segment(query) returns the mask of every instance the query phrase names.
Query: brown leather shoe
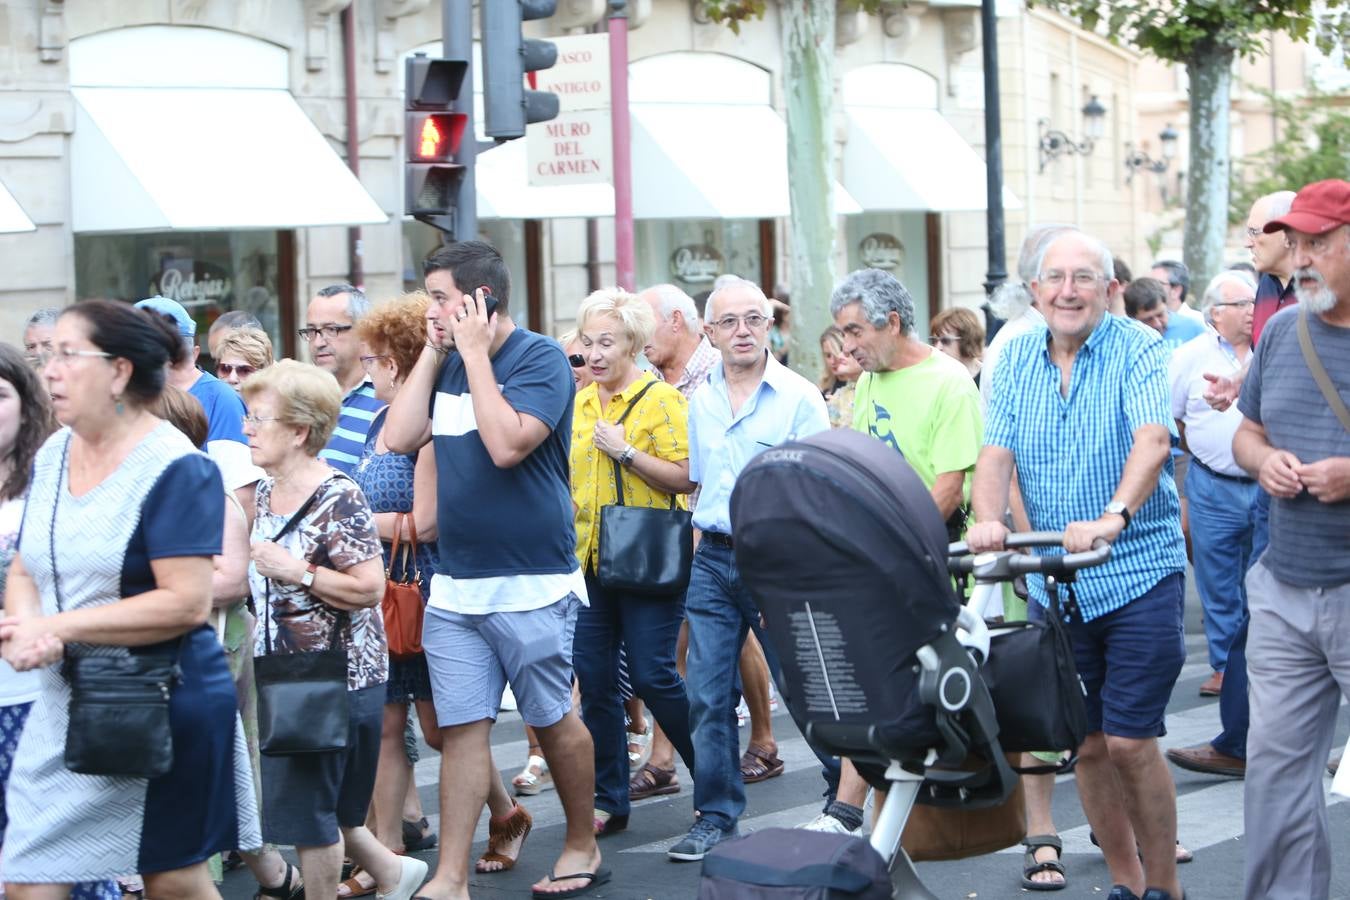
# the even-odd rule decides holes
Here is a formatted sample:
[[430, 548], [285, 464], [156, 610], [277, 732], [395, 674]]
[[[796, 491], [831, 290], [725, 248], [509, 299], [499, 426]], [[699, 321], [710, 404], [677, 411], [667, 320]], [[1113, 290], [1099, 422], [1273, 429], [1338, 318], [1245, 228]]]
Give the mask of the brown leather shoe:
[[1223, 672], [1214, 672], [1201, 686], [1199, 690], [1199, 695], [1203, 697], [1216, 697], [1220, 695], [1223, 681]]
[[1191, 747], [1170, 749], [1166, 751], [1167, 758], [1174, 764], [1183, 769], [1201, 773], [1240, 778], [1245, 776], [1246, 763], [1244, 759], [1240, 759], [1218, 751], [1210, 744], [1207, 743]]

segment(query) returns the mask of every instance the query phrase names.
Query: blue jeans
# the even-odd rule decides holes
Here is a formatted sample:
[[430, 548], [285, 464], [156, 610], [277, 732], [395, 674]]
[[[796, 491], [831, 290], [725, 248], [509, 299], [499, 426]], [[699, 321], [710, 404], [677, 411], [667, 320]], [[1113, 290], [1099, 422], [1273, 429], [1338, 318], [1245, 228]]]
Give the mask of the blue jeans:
[[[1245, 759], [1249, 717], [1248, 683], [1246, 653], [1249, 616], [1245, 614], [1230, 647], [1219, 704], [1222, 732], [1210, 743], [1216, 750], [1236, 758]], [[1268, 540], [1269, 495], [1263, 490], [1258, 489], [1252, 551], [1247, 568], [1251, 568], [1265, 551]]]
[[635, 696], [642, 699], [691, 772], [695, 771], [695, 759], [689, 724], [689, 703], [684, 682], [676, 667], [675, 652], [683, 610], [683, 597], [652, 597], [607, 590], [591, 575], [585, 577], [590, 604], [578, 612], [573, 643], [573, 663], [581, 693], [581, 716], [593, 738], [595, 763], [595, 807], [615, 815], [629, 814], [629, 768], [623, 706], [619, 689], [619, 646], [626, 645], [629, 674]]
[[1226, 670], [1230, 646], [1246, 613], [1246, 592], [1243, 580], [1250, 562], [1256, 515], [1255, 504], [1260, 491], [1257, 485], [1219, 477], [1198, 465], [1191, 465], [1187, 477], [1187, 491], [1193, 554], [1193, 568], [1197, 591], [1202, 601], [1211, 668], [1221, 673]]
[[[760, 614], [746, 586], [742, 583], [732, 549], [703, 541], [695, 554], [686, 601], [689, 641], [686, 672], [694, 750], [699, 767], [695, 770], [694, 805], [704, 820], [712, 822], [724, 831], [733, 830], [745, 806], [745, 789], [740, 772], [738, 731], [734, 715], [739, 693], [737, 676], [741, 649], [751, 628], [761, 642], [772, 677], [782, 686], [781, 669], [775, 649], [760, 627]], [[839, 781], [839, 761], [812, 748], [822, 763], [828, 798], [832, 800]]]

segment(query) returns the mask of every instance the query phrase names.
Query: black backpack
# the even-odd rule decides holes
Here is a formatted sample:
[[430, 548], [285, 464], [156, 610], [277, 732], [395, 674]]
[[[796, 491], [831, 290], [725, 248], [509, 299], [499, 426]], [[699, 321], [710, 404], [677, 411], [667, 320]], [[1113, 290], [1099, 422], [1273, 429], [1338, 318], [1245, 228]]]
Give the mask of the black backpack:
[[698, 900], [891, 900], [892, 888], [886, 863], [864, 838], [796, 829], [773, 828], [755, 832], [744, 837], [719, 844], [704, 857]]

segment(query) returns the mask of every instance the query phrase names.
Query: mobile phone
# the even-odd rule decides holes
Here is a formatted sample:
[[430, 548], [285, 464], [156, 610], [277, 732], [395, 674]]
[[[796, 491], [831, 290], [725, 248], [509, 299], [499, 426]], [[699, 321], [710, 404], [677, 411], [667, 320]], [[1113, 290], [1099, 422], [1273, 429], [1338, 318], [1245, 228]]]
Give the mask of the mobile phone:
[[484, 296], [484, 304], [486, 315], [490, 318], [497, 308], [498, 302], [491, 292], [491, 289], [485, 285], [479, 286]]

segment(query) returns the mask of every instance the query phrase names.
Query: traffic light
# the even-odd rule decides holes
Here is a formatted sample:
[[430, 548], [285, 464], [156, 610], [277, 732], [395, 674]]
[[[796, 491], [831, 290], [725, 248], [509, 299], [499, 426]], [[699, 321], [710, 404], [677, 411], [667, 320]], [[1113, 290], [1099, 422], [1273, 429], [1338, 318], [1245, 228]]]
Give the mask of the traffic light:
[[526, 74], [553, 66], [557, 59], [557, 46], [551, 41], [523, 38], [522, 21], [547, 18], [556, 12], [557, 0], [494, 0], [480, 4], [482, 49], [485, 134], [503, 140], [524, 137], [527, 124], [551, 120], [559, 114], [559, 98], [555, 93], [525, 89]]
[[452, 230], [454, 213], [460, 206], [460, 188], [466, 176], [466, 167], [458, 160], [470, 117], [457, 109], [460, 89], [469, 65], [467, 60], [434, 59], [418, 54], [407, 59], [405, 69], [405, 210], [407, 214], [429, 221], [448, 231]]

